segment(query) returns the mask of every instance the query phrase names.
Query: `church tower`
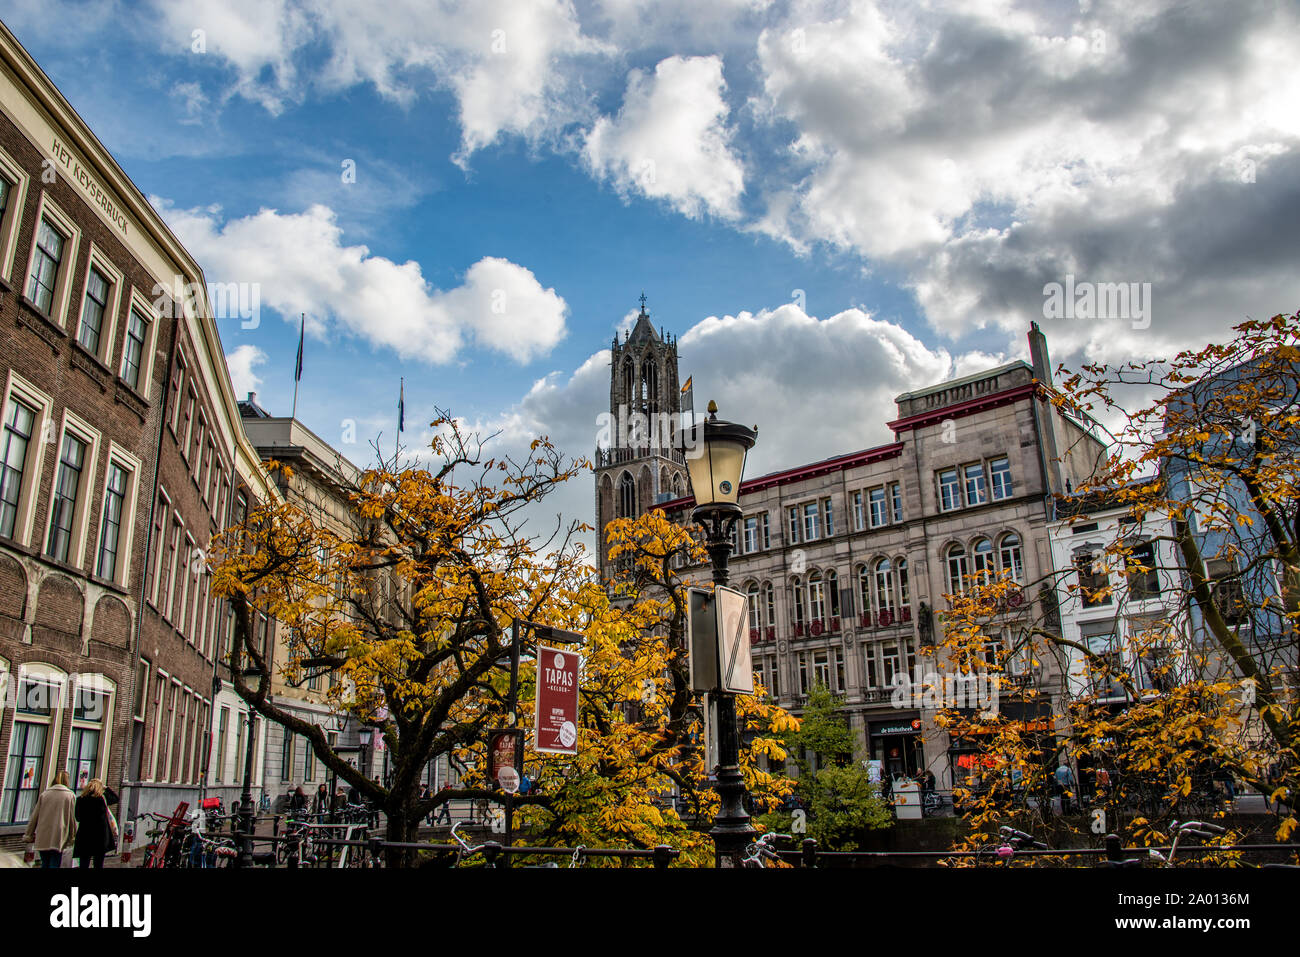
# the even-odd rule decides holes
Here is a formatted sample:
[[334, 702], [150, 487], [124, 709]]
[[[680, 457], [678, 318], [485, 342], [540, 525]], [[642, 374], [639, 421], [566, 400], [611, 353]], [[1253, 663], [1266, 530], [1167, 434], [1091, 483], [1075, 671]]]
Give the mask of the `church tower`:
[[621, 344], [616, 333], [611, 348], [611, 382], [608, 430], [604, 429], [595, 455], [596, 517], [601, 574], [608, 578], [614, 570], [606, 558], [605, 526], [614, 518], [639, 516], [657, 504], [687, 494], [687, 476], [684, 455], [673, 447], [672, 433], [680, 424], [681, 402], [676, 338], [655, 332], [645, 307], [646, 297], [642, 294], [640, 311], [631, 333], [625, 333]]

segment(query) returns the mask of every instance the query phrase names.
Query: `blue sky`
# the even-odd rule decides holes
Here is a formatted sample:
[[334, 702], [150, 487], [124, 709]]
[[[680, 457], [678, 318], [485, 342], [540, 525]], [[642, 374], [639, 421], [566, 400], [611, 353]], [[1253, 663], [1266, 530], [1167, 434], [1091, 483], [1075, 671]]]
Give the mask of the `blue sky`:
[[[576, 454], [589, 454], [608, 389], [600, 354], [645, 290], [653, 322], [681, 336], [682, 376], [695, 374], [699, 394], [763, 426], [754, 466], [763, 471], [885, 441], [897, 393], [1023, 354], [1028, 322], [1044, 324], [1056, 360], [1072, 363], [1154, 356], [1219, 337], [1244, 316], [1294, 311], [1300, 292], [1294, 262], [1300, 207], [1299, 31], [1294, 6], [1269, 2], [1196, 6], [1158, 0], [1017, 3], [1006, 0], [931, 3], [632, 0], [353, 3], [348, 0], [192, 0], [93, 4], [18, 0], [5, 20], [216, 280], [259, 284], [261, 325], [219, 324], [237, 389], [254, 388], [272, 413], [289, 411], [299, 311], [310, 325], [298, 415], [328, 441], [340, 443], [343, 420], [354, 420], [362, 443], [381, 429], [390, 443], [398, 377], [406, 377], [408, 441], [439, 405], [516, 445], [543, 431]], [[1043, 317], [1043, 285], [1072, 275], [1079, 280], [1153, 283], [1151, 321], [1068, 322]], [[586, 518], [587, 484], [559, 505]], [[363, 465], [369, 454], [361, 444], [341, 449]], [[344, 161], [355, 161], [355, 182], [342, 182]]]

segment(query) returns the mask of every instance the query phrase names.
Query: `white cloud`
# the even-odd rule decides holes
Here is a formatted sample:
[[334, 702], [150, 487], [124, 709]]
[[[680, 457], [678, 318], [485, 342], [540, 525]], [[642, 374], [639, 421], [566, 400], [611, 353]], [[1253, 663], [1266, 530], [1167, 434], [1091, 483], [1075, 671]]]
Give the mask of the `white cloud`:
[[262, 349], [250, 344], [243, 344], [225, 356], [235, 396], [239, 397], [258, 390], [262, 380], [253, 372], [254, 368], [267, 362], [269, 357]]
[[1057, 325], [1047, 329], [1062, 356], [1106, 358], [1152, 355], [1221, 336], [1241, 317], [1294, 309], [1300, 288], [1288, 250], [1296, 248], [1295, 197], [1300, 189], [1300, 80], [1291, 66], [1300, 54], [1300, 27], [1293, 7], [1258, 1], [1224, 6], [1112, 0], [1092, 4], [1082, 13], [1002, 2], [937, 2], [920, 7], [856, 0], [826, 13], [808, 4], [763, 33], [757, 48], [763, 91], [750, 105], [772, 130], [786, 126], [789, 158], [805, 175], [758, 183], [769, 210], [752, 228], [786, 239], [800, 251], [822, 242], [899, 270], [934, 328], [956, 340], [981, 327], [1018, 338], [1031, 318], [1042, 318], [1042, 286], [1070, 274], [1096, 282], [1152, 282], [1156, 307], [1149, 330], [1121, 323]]
[[[555, 135], [564, 125], [586, 117], [588, 97], [569, 68], [575, 60], [611, 52], [607, 45], [585, 36], [568, 0], [502, 0], [489, 4], [434, 0], [388, 0], [382, 4], [337, 0], [154, 0], [165, 51], [189, 52], [193, 29], [204, 29], [208, 55], [224, 59], [236, 77], [231, 91], [278, 113], [287, 103], [300, 101], [313, 86], [327, 93], [369, 83], [381, 95], [409, 105], [427, 88], [450, 90], [457, 99], [462, 135], [457, 161], [464, 163], [472, 153], [513, 132], [537, 141]], [[304, 66], [322, 50], [327, 54], [323, 65]]]
[[400, 263], [372, 254], [365, 245], [345, 245], [333, 211], [319, 204], [294, 215], [269, 209], [222, 223], [218, 209], [178, 210], [155, 198], [154, 202], [190, 251], [203, 263], [207, 281], [258, 284], [260, 303], [289, 319], [306, 312], [309, 332], [322, 336], [338, 330], [409, 357], [437, 364], [455, 360], [469, 339], [523, 362], [547, 353], [564, 335], [567, 304], [552, 288], [543, 288], [530, 270], [504, 259], [486, 257], [468, 268], [463, 285], [443, 292], [430, 286], [416, 261]]
[[720, 56], [682, 58], [674, 55], [659, 62], [652, 76], [637, 70], [631, 71], [622, 107], [616, 118], [601, 117], [587, 135], [583, 156], [595, 176], [611, 179], [622, 195], [635, 191], [649, 197], [664, 200], [685, 215], [694, 219], [706, 212], [734, 220], [739, 214], [739, 199], [744, 190], [744, 168], [730, 146], [731, 134], [726, 125], [728, 111]]

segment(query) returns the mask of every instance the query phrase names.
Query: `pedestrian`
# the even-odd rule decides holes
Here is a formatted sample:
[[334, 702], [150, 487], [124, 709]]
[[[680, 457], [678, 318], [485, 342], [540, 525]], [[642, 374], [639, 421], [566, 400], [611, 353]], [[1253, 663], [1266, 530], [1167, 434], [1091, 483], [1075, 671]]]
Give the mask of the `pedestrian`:
[[102, 868], [105, 855], [116, 848], [118, 835], [117, 822], [109, 805], [118, 804], [118, 796], [99, 779], [95, 778], [88, 781], [75, 803], [75, 815], [77, 827], [72, 856], [77, 859], [80, 868]]
[[314, 807], [313, 809], [319, 820], [323, 821], [326, 813], [329, 809], [329, 794], [328, 787], [325, 783], [321, 783], [318, 788], [314, 800]]
[[1071, 800], [1075, 786], [1073, 773], [1068, 763], [1061, 763], [1055, 773], [1055, 780], [1060, 793], [1062, 815], [1067, 815], [1071, 813]]
[[291, 813], [305, 813], [308, 805], [308, 799], [302, 787], [298, 786], [292, 794], [289, 803], [289, 809]]
[[[438, 808], [434, 823], [438, 824], [445, 823], [447, 826], [452, 824], [450, 804], [450, 798], [445, 796], [443, 802]], [[450, 790], [450, 784], [444, 784], [440, 790], [443, 792]]]
[[60, 771], [55, 775], [54, 784], [40, 795], [29, 820], [25, 835], [25, 842], [34, 845], [40, 855], [42, 868], [59, 868], [62, 864], [63, 850], [73, 844], [76, 828], [75, 806], [76, 796], [68, 786], [69, 777], [67, 771]]

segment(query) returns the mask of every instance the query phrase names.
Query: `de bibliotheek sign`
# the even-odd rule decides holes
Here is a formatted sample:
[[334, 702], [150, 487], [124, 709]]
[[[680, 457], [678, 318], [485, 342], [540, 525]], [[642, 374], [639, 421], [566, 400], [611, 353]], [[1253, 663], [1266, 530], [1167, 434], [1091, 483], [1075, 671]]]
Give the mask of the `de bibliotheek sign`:
[[580, 658], [578, 653], [539, 645], [537, 651], [536, 751], [574, 755], [577, 751], [578, 690], [578, 673]]

